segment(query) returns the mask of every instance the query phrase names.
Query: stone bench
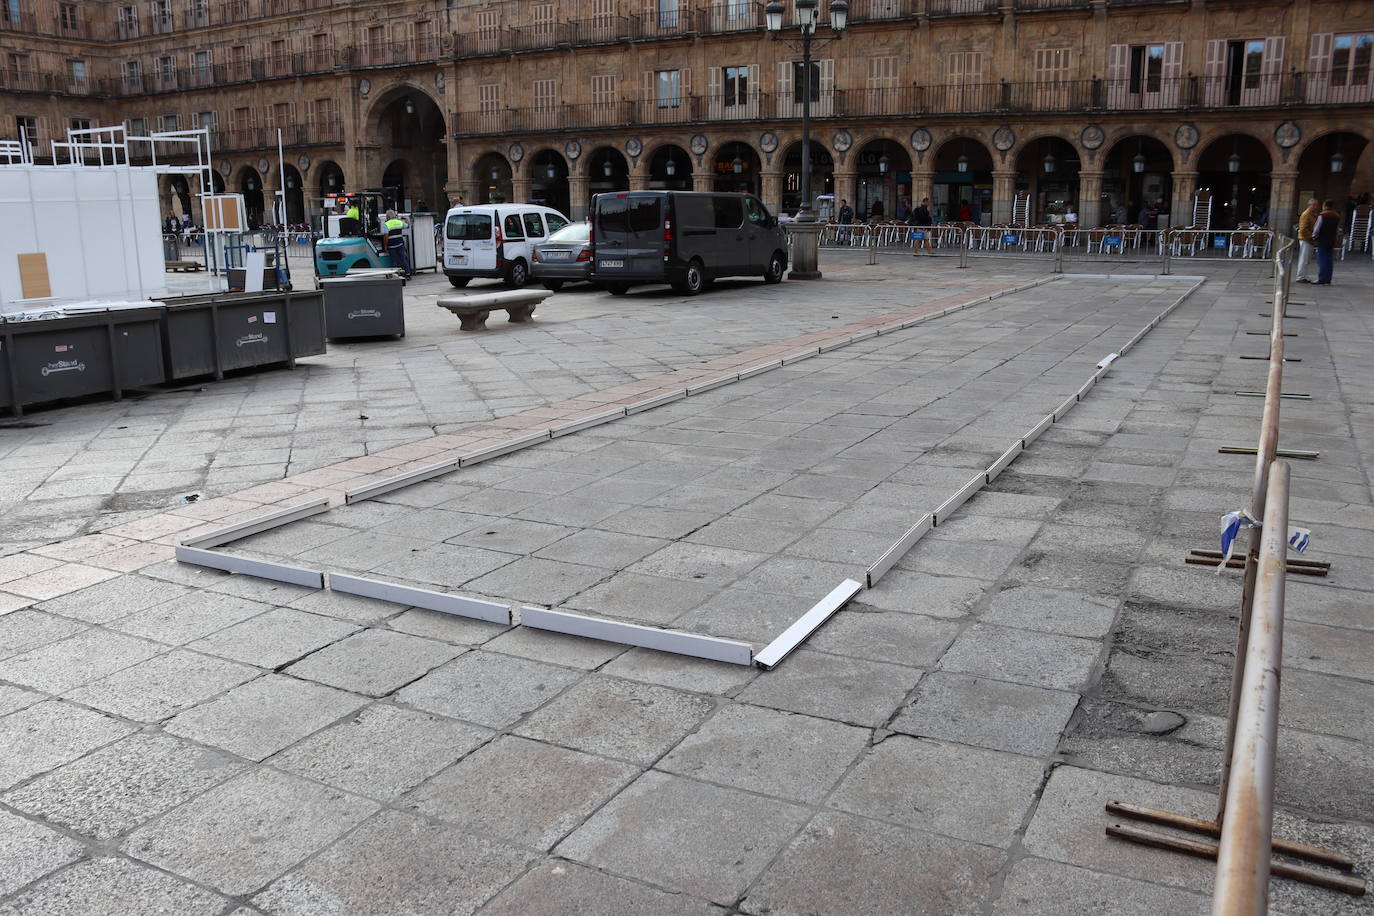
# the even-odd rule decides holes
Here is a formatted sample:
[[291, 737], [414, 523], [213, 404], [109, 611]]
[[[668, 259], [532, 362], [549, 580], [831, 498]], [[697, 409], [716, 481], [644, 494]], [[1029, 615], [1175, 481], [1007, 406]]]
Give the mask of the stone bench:
[[437, 300], [438, 306], [449, 310], [459, 318], [461, 330], [476, 330], [484, 328], [487, 317], [492, 310], [504, 310], [508, 312], [510, 323], [523, 323], [530, 320], [536, 307], [554, 293], [548, 290], [505, 290], [464, 295], [440, 295]]

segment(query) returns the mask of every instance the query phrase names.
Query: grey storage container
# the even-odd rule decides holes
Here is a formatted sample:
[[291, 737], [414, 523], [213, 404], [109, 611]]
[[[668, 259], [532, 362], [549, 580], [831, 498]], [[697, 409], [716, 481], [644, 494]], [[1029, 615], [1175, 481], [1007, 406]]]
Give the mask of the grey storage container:
[[293, 363], [296, 358], [325, 353], [323, 295], [320, 291], [276, 292], [239, 293], [184, 297], [164, 300], [162, 335], [168, 381], [213, 375], [217, 378], [230, 371]]
[[25, 406], [108, 393], [118, 400], [125, 389], [161, 384], [165, 376], [161, 346], [160, 309], [155, 308], [118, 310], [64, 318], [0, 324], [3, 341], [0, 351], [0, 404], [18, 416]]
[[404, 337], [405, 329], [403, 298], [404, 281], [397, 277], [367, 276], [345, 277], [320, 280], [324, 299], [326, 336], [330, 339], [343, 339], [387, 336]]

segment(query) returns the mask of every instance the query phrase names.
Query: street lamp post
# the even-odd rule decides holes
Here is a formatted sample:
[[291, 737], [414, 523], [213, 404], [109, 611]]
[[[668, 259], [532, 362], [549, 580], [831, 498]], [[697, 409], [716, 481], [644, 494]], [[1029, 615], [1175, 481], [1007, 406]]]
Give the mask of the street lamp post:
[[823, 227], [818, 223], [813, 209], [810, 134], [810, 120], [812, 93], [811, 45], [813, 41], [832, 41], [840, 39], [847, 24], [849, 5], [845, 0], [831, 0], [829, 7], [832, 35], [820, 39], [816, 35], [818, 20], [818, 0], [793, 0], [796, 21], [800, 34], [800, 39], [782, 38], [783, 18], [786, 9], [782, 0], [770, 0], [765, 9], [766, 26], [774, 40], [782, 39], [802, 52], [802, 75], [801, 206], [793, 224], [793, 245], [791, 277], [795, 279], [819, 279], [818, 258], [819, 237]]

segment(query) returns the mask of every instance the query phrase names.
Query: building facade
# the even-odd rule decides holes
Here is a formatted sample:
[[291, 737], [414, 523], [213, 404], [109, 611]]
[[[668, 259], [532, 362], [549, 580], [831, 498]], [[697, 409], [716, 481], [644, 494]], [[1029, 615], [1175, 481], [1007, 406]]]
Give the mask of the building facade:
[[[744, 0], [526, 0], [522, 2], [285, 0], [0, 0], [0, 137], [62, 138], [69, 127], [123, 123], [132, 135], [199, 126], [211, 130], [215, 186], [244, 193], [251, 214], [262, 220], [283, 179], [289, 222], [303, 221], [309, 200], [348, 190], [381, 188], [418, 210], [461, 201], [534, 200], [583, 216], [593, 193], [628, 188], [740, 189], [756, 192], [776, 211], [800, 205], [800, 119], [804, 94], [811, 95], [813, 191], [847, 199], [861, 212], [891, 214], [907, 200], [931, 197], [937, 213], [955, 217], [965, 205], [980, 222], [1007, 221], [1021, 191], [1036, 222], [1076, 212], [1085, 226], [1159, 214], [1159, 224], [1187, 225], [1195, 191], [1210, 191], [1216, 226], [1266, 219], [1284, 229], [1306, 196], [1341, 197], [1374, 189], [1374, 1], [1285, 0], [851, 0], [850, 25], [841, 38], [818, 45], [808, 80], [795, 50], [763, 29], [763, 4]], [[183, 178], [164, 178], [169, 210], [196, 206]], [[276, 159], [278, 128], [286, 151], [283, 170]], [[830, 34], [823, 2], [821, 36]]]

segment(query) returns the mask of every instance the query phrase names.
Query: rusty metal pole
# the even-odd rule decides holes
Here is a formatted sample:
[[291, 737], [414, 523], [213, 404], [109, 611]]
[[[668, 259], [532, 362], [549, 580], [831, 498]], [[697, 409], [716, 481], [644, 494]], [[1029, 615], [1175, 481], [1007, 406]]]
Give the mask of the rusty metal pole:
[[[1268, 484], [1268, 474], [1278, 450], [1284, 340], [1283, 325], [1287, 302], [1292, 241], [1274, 256], [1281, 276], [1275, 281], [1270, 340], [1270, 361], [1249, 511], [1256, 520], [1263, 521]], [[1249, 533], [1234, 661], [1218, 798], [1217, 822], [1222, 824], [1227, 803], [1229, 777], [1235, 738], [1236, 722], [1253, 613], [1253, 603], [1263, 529], [1251, 529]]]
[[1267, 507], [1254, 600], [1254, 624], [1251, 629], [1236, 726], [1234, 757], [1220, 841], [1212, 910], [1213, 916], [1248, 916], [1267, 913], [1272, 845], [1274, 774], [1277, 739], [1287, 543], [1289, 468], [1286, 462], [1275, 461], [1268, 476]]

